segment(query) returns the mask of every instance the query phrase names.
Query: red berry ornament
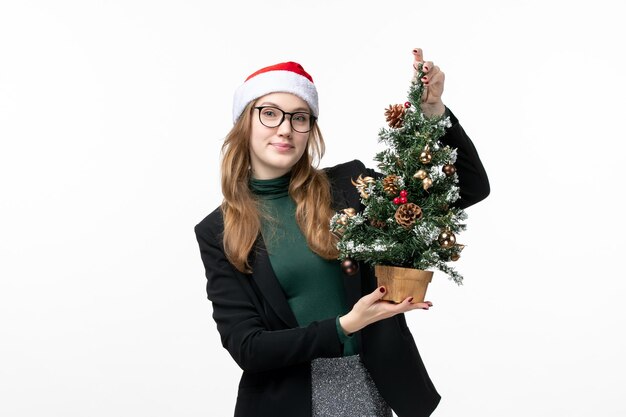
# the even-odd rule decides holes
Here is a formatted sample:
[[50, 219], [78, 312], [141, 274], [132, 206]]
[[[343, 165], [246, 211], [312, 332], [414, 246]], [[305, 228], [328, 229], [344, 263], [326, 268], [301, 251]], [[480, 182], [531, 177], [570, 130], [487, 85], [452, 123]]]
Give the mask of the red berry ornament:
[[405, 190], [401, 190], [399, 194], [401, 198], [402, 197], [407, 197], [408, 195], [407, 191]]
[[409, 108], [411, 107], [411, 103], [408, 101], [404, 103], [404, 107], [408, 109]]
[[393, 200], [393, 203], [397, 205], [400, 205], [401, 204], [400, 199], [399, 197], [395, 197]]
[[400, 197], [399, 200], [400, 200], [400, 204], [406, 204], [408, 201], [406, 197]]

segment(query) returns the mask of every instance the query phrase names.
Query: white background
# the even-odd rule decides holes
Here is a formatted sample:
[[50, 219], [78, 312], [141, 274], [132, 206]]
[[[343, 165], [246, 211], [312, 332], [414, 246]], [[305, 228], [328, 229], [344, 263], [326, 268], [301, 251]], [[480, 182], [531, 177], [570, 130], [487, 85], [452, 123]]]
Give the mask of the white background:
[[455, 113], [478, 148], [491, 180], [492, 194], [487, 200], [468, 209], [468, 231], [458, 237], [467, 246], [456, 266], [466, 278], [461, 288], [437, 273], [428, 294], [435, 308], [410, 314], [408, 320], [433, 381], [444, 398], [433, 416], [626, 416], [623, 394], [626, 386], [624, 293], [623, 192], [625, 75], [623, 13], [609, 1], [401, 1], [368, 3], [359, 1], [25, 1], [0, 2], [0, 410], [1, 416], [231, 416], [240, 372], [219, 341], [204, 290], [204, 273], [192, 227], [221, 202], [218, 161], [221, 142], [231, 126], [231, 92], [255, 69], [286, 60], [298, 61], [312, 74], [320, 94], [321, 125], [329, 148], [322, 167], [357, 158], [371, 166], [386, 105], [405, 102], [411, 74], [412, 49], [417, 46], [447, 74], [444, 101]]

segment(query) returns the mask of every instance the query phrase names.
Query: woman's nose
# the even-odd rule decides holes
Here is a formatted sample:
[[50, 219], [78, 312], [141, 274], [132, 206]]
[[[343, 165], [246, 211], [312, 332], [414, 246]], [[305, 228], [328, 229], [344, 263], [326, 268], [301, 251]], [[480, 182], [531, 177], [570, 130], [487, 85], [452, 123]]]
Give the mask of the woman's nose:
[[285, 116], [282, 122], [278, 127], [279, 131], [278, 129], [279, 134], [287, 136], [291, 136], [292, 132], [291, 120], [290, 119], [291, 116], [285, 115]]

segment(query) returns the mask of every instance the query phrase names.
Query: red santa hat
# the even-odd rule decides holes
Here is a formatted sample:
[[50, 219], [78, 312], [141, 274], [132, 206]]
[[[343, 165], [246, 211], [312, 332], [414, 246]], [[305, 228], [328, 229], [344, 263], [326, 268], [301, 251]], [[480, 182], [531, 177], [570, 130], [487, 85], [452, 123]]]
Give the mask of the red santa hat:
[[238, 87], [234, 94], [233, 107], [233, 120], [234, 124], [238, 120], [247, 104], [253, 100], [268, 94], [278, 92], [282, 92], [294, 94], [304, 100], [308, 105], [313, 115], [317, 118], [319, 110], [317, 90], [313, 82], [313, 78], [307, 73], [301, 65], [295, 62], [285, 62], [266, 67], [259, 70], [250, 75], [241, 86]]

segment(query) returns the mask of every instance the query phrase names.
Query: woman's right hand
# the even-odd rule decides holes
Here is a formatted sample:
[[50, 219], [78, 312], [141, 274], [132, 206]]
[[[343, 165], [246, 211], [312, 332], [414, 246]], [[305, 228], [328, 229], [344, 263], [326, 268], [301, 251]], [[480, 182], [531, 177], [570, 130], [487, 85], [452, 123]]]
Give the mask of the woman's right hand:
[[347, 335], [357, 332], [368, 325], [381, 320], [389, 318], [397, 314], [403, 313], [411, 310], [420, 309], [428, 310], [433, 304], [429, 301], [412, 303], [412, 297], [409, 297], [397, 304], [392, 302], [381, 300], [386, 291], [384, 287], [379, 287], [371, 293], [359, 299], [350, 312], [340, 318], [339, 321], [342, 328]]
[[444, 114], [445, 108], [441, 97], [443, 93], [445, 80], [445, 74], [431, 61], [424, 62], [422, 49], [416, 47], [413, 51], [414, 59], [413, 67], [415, 71], [415, 77], [417, 74], [418, 64], [423, 64], [422, 70], [424, 74], [422, 81], [425, 88], [422, 96], [421, 111], [427, 116], [440, 116]]

